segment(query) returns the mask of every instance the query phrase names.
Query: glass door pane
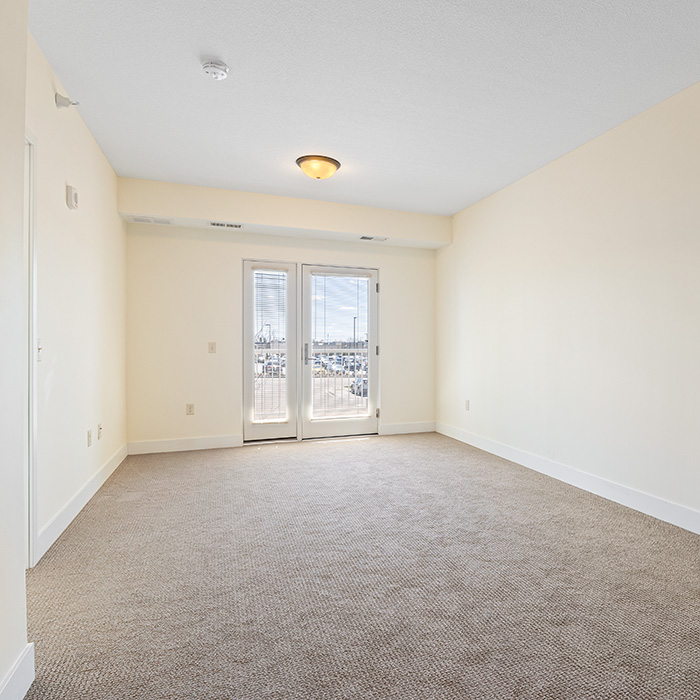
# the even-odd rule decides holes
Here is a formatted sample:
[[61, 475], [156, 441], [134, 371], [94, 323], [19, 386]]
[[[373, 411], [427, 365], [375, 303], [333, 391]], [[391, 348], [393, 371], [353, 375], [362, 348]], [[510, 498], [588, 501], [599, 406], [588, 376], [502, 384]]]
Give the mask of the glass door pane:
[[369, 277], [334, 276], [326, 274], [312, 274], [311, 335], [312, 376], [311, 413], [312, 418], [325, 418], [369, 415], [368, 398], [368, 352], [369, 330], [368, 308], [369, 294]]
[[253, 422], [279, 422], [287, 420], [286, 347], [287, 328], [286, 305], [288, 274], [285, 270], [253, 270], [254, 318], [254, 387]]
[[285, 263], [256, 263], [245, 261], [244, 268], [244, 440], [295, 437], [297, 424], [296, 363], [296, 265]]

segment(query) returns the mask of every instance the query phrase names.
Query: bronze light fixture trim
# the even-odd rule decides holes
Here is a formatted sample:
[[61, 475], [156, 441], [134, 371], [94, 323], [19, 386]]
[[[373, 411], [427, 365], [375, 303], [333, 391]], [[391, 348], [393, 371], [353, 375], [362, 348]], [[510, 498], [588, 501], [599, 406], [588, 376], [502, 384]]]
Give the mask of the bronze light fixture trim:
[[296, 163], [306, 175], [313, 179], [326, 179], [330, 177], [339, 169], [341, 165], [339, 161], [331, 157], [319, 155], [305, 155], [296, 159]]

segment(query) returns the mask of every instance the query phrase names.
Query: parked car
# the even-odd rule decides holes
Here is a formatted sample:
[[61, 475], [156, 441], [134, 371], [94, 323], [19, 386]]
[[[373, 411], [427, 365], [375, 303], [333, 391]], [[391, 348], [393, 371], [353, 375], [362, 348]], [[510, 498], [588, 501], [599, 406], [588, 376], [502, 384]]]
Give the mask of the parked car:
[[327, 368], [322, 359], [316, 358], [314, 362], [313, 369], [314, 376], [325, 376], [327, 373]]
[[344, 368], [347, 373], [355, 373], [362, 369], [362, 362], [361, 358], [346, 357], [344, 363]]
[[350, 393], [364, 397], [368, 396], [368, 379], [366, 378], [359, 377], [352, 381], [349, 386]]
[[286, 359], [272, 358], [266, 362], [264, 366], [264, 374], [268, 376], [277, 377], [286, 377]]

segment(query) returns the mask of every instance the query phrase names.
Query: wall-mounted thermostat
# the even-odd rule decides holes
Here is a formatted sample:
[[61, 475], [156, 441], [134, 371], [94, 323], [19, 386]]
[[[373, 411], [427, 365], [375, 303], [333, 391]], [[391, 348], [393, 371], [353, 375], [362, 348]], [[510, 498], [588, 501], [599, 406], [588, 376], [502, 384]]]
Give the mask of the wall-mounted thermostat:
[[78, 191], [73, 187], [67, 184], [66, 189], [66, 202], [69, 209], [78, 209]]

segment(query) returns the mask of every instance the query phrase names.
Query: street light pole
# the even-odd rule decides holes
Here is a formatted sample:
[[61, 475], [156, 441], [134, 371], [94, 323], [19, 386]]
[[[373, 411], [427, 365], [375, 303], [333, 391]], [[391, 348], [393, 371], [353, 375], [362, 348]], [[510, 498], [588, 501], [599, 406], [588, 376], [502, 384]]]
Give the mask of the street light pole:
[[356, 342], [356, 328], [357, 316], [353, 316], [353, 373], [352, 375], [354, 378], [357, 374], [357, 355], [356, 351], [357, 347]]

